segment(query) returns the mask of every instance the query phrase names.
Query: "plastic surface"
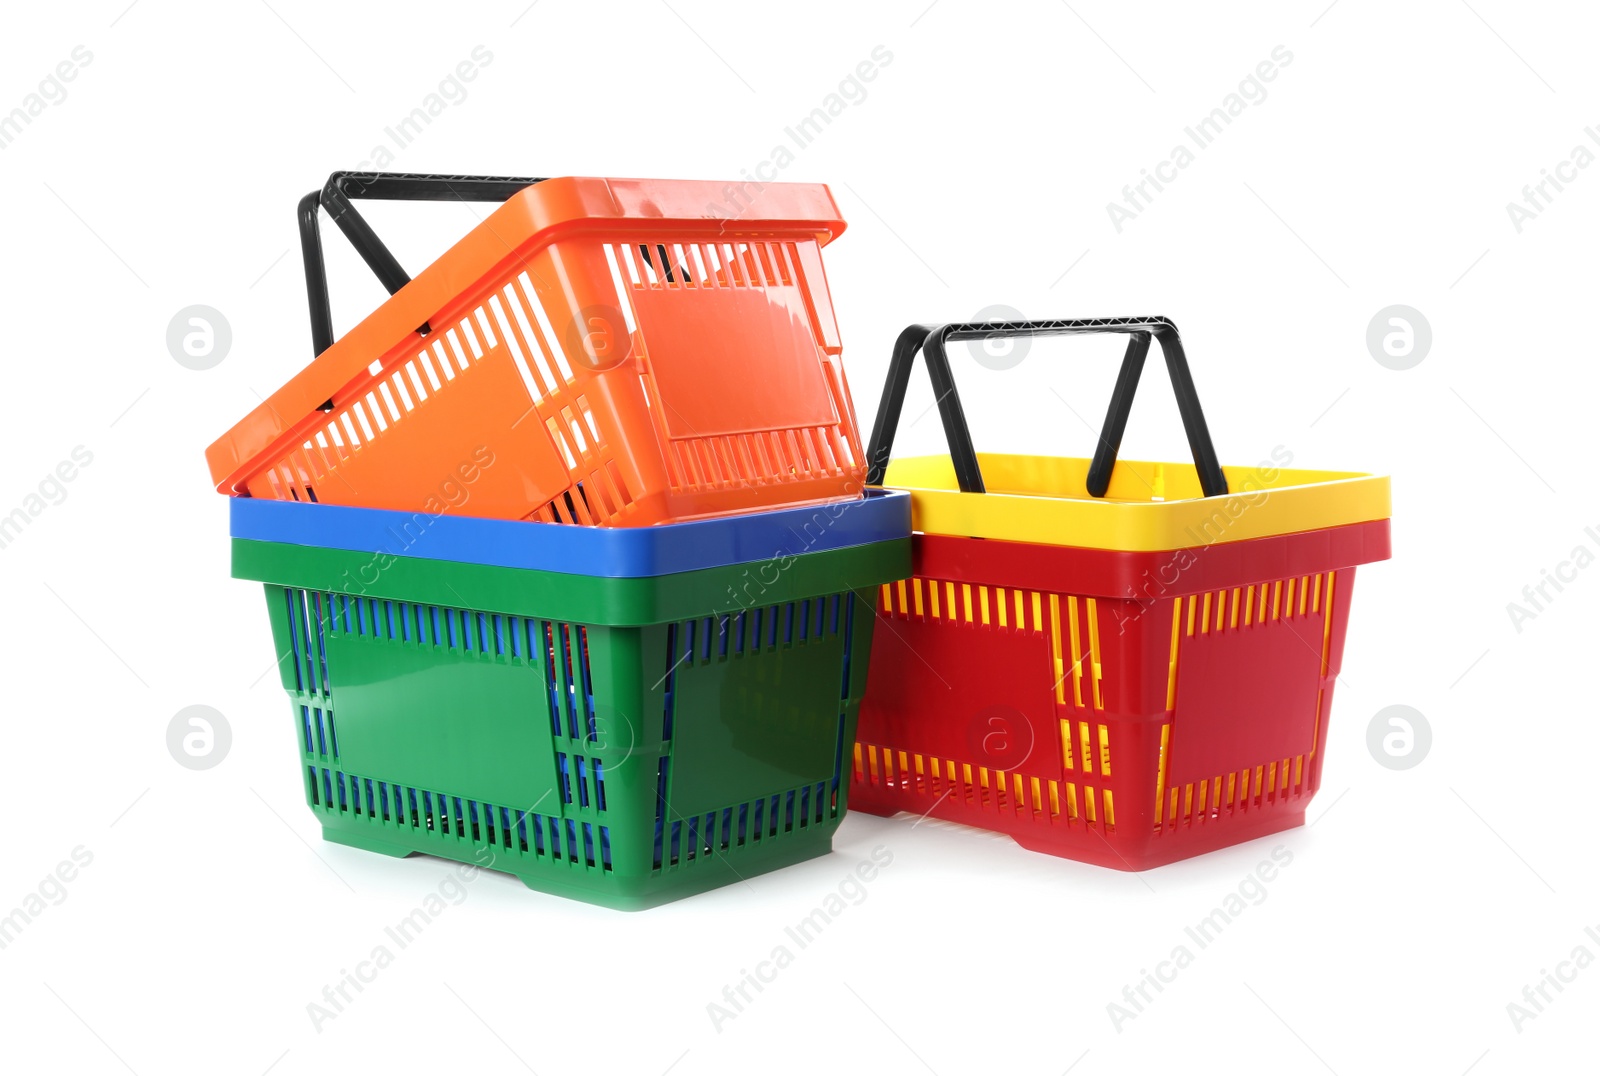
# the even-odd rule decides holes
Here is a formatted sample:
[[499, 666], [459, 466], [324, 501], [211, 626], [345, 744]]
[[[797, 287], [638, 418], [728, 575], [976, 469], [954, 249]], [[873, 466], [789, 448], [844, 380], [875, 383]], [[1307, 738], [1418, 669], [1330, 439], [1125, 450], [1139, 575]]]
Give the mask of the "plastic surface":
[[610, 577], [657, 576], [909, 537], [910, 497], [906, 492], [872, 489], [863, 499], [646, 528], [597, 528], [412, 513], [243, 498], [230, 498], [230, 533], [237, 538], [498, 566]]
[[1032, 850], [1125, 870], [1142, 870], [1299, 825], [1320, 783], [1334, 683], [1340, 670], [1355, 567], [1390, 556], [1387, 519], [1285, 535], [1155, 552], [1131, 552], [932, 535], [915, 538], [913, 578], [882, 587], [870, 674], [855, 750], [850, 807], [872, 813], [927, 815], [999, 831]]
[[1222, 468], [1232, 493], [1204, 499], [1192, 465], [1118, 460], [1104, 498], [1096, 498], [1086, 489], [1091, 459], [979, 453], [987, 494], [960, 493], [951, 461], [942, 455], [895, 460], [888, 468], [885, 484], [912, 492], [913, 527], [920, 532], [1127, 551], [1157, 551], [1245, 540], [1388, 518], [1390, 514], [1390, 479], [1363, 473], [1294, 469], [1272, 465]]
[[376, 562], [370, 554], [234, 539], [234, 575], [264, 581], [282, 685], [289, 695], [307, 801], [329, 840], [398, 857], [421, 851], [516, 874], [531, 888], [613, 908], [641, 909], [826, 853], [846, 807], [848, 759], [873, 635], [872, 599], [879, 582], [910, 569], [908, 539], [801, 555], [752, 580], [747, 564], [647, 579], [604, 579], [413, 558], [384, 558], [369, 583], [361, 573]]
[[755, 192], [713, 183], [562, 177], [523, 188], [208, 449], [208, 463], [219, 490], [254, 497], [513, 519], [637, 526], [858, 496], [866, 468], [839, 356], [842, 351], [819, 250], [845, 227], [823, 186], [773, 183]]

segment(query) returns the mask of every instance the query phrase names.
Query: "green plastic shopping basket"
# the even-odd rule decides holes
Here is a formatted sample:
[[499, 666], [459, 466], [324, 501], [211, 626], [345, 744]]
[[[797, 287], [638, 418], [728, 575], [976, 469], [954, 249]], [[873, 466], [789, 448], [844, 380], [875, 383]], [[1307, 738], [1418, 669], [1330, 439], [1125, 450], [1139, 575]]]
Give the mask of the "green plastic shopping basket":
[[618, 909], [642, 909], [826, 853], [845, 809], [848, 759], [871, 646], [875, 589], [910, 572], [909, 537], [665, 575], [608, 578], [235, 538], [233, 576], [264, 582], [283, 687], [293, 703], [307, 801], [330, 841], [396, 856], [422, 852], [514, 873], [531, 888]]

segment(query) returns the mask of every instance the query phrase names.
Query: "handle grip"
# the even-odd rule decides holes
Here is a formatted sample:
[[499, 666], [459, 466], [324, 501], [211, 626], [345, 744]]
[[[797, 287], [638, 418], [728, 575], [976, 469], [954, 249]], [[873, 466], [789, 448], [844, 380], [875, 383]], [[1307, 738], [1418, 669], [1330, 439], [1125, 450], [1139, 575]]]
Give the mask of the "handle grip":
[[1087, 478], [1087, 491], [1098, 499], [1106, 494], [1152, 336], [1162, 348], [1203, 493], [1206, 497], [1225, 495], [1229, 489], [1216, 456], [1175, 323], [1164, 317], [1147, 317], [911, 325], [896, 339], [887, 380], [868, 447], [868, 485], [882, 485], [917, 351], [921, 349], [935, 395], [960, 490], [964, 492], [986, 492], [948, 359], [948, 342], [1012, 336], [1045, 336], [1117, 333], [1130, 336]]
[[[330, 216], [391, 295], [411, 280], [409, 275], [352, 204], [353, 199], [435, 201], [502, 202], [543, 178], [465, 176], [338, 171], [331, 174], [323, 188], [303, 196], [297, 209], [315, 356], [321, 354], [334, 343], [331, 309], [319, 224], [319, 207], [327, 210]], [[418, 332], [429, 331], [425, 324]]]

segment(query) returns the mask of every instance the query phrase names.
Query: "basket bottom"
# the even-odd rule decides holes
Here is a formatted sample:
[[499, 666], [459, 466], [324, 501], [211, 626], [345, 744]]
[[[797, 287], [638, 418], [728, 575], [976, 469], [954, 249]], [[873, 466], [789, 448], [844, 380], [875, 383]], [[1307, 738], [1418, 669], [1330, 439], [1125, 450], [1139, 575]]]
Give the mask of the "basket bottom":
[[[1141, 872], [1298, 827], [1305, 823], [1306, 799], [1297, 804], [1281, 804], [1240, 817], [1213, 819], [1136, 838], [1079, 823], [1046, 827], [1023, 815], [1012, 822], [985, 811], [981, 821], [960, 804], [943, 803], [925, 816], [1007, 836], [1022, 848], [1047, 855], [1128, 872]], [[891, 805], [873, 803], [858, 789], [852, 791], [850, 810], [885, 817], [917, 817], [919, 812], [900, 810]]]
[[645, 910], [829, 854], [838, 819], [786, 834], [783, 839], [764, 846], [741, 847], [734, 858], [723, 855], [704, 857], [688, 866], [632, 877], [610, 871], [599, 877], [575, 865], [571, 882], [563, 879], [545, 863], [528, 872], [481, 864], [470, 844], [464, 843], [458, 849], [430, 839], [424, 848], [398, 834], [391, 836], [361, 823], [347, 826], [323, 820], [323, 838], [332, 843], [396, 858], [420, 854], [471, 864], [517, 877], [531, 890], [620, 911]]

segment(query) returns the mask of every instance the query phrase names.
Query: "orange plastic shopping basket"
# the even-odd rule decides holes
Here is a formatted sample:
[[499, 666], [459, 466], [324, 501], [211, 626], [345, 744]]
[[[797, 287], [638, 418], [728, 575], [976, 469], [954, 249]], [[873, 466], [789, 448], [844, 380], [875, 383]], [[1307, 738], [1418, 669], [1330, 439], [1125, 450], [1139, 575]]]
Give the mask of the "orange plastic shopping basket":
[[[1352, 473], [1292, 470], [1282, 458], [1255, 468], [1219, 467], [1176, 331], [1170, 320], [1151, 318], [913, 326], [898, 341], [869, 449], [870, 482], [910, 488], [913, 501], [913, 576], [882, 588], [868, 683], [860, 718], [849, 806], [872, 813], [929, 815], [1007, 833], [1026, 848], [1121, 869], [1140, 870], [1299, 825], [1321, 781], [1332, 695], [1342, 658], [1355, 566], [1389, 558], [1388, 478]], [[950, 370], [945, 342], [999, 336], [1124, 332], [1130, 339], [1094, 460], [975, 454]], [[1162, 344], [1195, 466], [1116, 460], [1131, 403], [1152, 337]], [[923, 350], [952, 454], [887, 462], [912, 365]]]
[[[819, 251], [845, 227], [825, 186], [576, 178], [542, 180], [338, 173], [299, 206], [317, 359], [207, 450], [218, 490], [253, 497], [556, 522], [634, 526], [860, 496], [865, 467], [840, 357], [841, 347]], [[418, 277], [411, 280], [350, 203], [354, 197], [505, 202]], [[326, 208], [392, 293], [390, 299], [334, 343], [317, 224], [318, 204]]]

